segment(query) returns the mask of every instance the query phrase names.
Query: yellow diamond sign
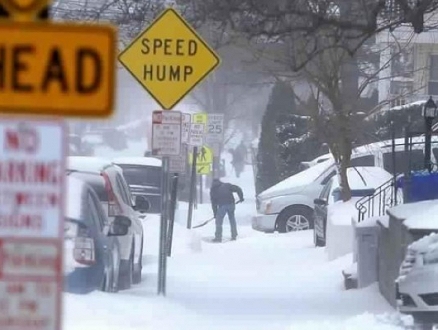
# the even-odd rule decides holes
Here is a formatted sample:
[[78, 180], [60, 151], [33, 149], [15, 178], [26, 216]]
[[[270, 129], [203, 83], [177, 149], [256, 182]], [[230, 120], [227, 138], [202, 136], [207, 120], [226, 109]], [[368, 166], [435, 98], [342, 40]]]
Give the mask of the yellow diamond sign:
[[219, 64], [220, 60], [213, 50], [209, 47], [186, 21], [173, 9], [166, 9], [155, 21], [132, 42], [119, 56], [119, 60], [125, 67], [164, 109], [171, 109]]

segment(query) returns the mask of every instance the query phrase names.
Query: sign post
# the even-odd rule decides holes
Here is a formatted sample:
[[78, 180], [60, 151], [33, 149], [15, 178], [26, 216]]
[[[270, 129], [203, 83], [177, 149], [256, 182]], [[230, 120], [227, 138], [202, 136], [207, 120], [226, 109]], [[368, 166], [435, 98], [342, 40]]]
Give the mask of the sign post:
[[62, 328], [62, 306], [61, 302], [63, 283], [62, 259], [64, 223], [63, 204], [65, 171], [64, 166], [65, 155], [64, 144], [65, 134], [63, 125], [58, 121], [23, 121], [4, 119], [0, 121], [0, 169], [0, 201], [2, 211], [0, 215], [0, 322], [2, 330], [17, 329], [17, 324], [40, 324], [37, 329], [48, 330], [57, 330]]
[[[167, 8], [153, 22], [153, 23], [137, 36], [126, 49], [122, 51], [118, 58], [122, 64], [163, 109], [170, 110], [180, 101], [213, 70], [219, 65], [220, 59], [215, 53], [187, 22], [183, 18], [179, 13], [172, 8]], [[167, 157], [180, 155], [181, 143], [187, 143], [188, 134], [184, 133], [181, 140], [181, 116], [179, 112], [179, 146], [176, 145], [177, 141], [172, 138], [177, 134], [169, 134], [175, 128], [153, 128], [153, 140], [160, 139], [162, 143], [153, 144], [153, 154], [163, 156], [163, 164], [167, 169], [169, 165]], [[165, 294], [165, 278], [159, 281], [158, 294]], [[166, 236], [161, 233], [160, 251], [160, 260], [165, 257], [161, 244], [165, 244]], [[183, 121], [186, 126], [190, 123], [190, 118], [184, 116]], [[165, 276], [165, 272], [159, 268], [159, 279]], [[166, 222], [165, 216], [167, 211], [162, 213], [162, 224]], [[189, 217], [191, 222], [191, 210], [189, 206]], [[195, 192], [191, 189], [191, 196]], [[154, 127], [159, 123], [153, 123]], [[191, 223], [187, 222], [190, 228]], [[196, 178], [196, 168], [194, 174]]]
[[169, 156], [179, 156], [181, 152], [181, 112], [175, 111], [154, 111], [152, 118], [152, 155], [158, 156], [162, 156], [162, 176], [161, 180], [162, 186], [162, 197], [161, 204], [162, 208], [160, 226], [159, 256], [158, 277], [158, 295], [166, 295], [166, 283], [167, 261], [168, 247], [167, 238], [167, 234], [169, 211], [168, 207], [169, 203]]

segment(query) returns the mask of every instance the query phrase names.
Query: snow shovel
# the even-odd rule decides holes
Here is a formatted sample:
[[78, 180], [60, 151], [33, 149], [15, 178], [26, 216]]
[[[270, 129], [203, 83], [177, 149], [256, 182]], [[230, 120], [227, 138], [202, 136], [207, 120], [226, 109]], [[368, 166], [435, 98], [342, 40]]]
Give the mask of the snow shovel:
[[[192, 227], [193, 229], [198, 228], [204, 226], [215, 219], [214, 215], [213, 217], [205, 221], [198, 225]], [[241, 202], [239, 201], [234, 204], [238, 204]]]

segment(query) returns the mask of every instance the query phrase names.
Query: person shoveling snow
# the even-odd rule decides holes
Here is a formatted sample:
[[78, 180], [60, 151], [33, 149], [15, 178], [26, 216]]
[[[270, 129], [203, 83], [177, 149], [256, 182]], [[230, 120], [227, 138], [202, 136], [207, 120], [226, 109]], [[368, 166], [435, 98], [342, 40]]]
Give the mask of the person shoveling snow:
[[214, 179], [210, 191], [210, 196], [214, 217], [216, 222], [216, 226], [215, 237], [212, 242], [222, 242], [222, 233], [223, 219], [227, 213], [230, 222], [231, 230], [231, 240], [235, 240], [238, 234], [237, 231], [237, 227], [235, 217], [235, 201], [233, 193], [237, 193], [239, 200], [238, 202], [242, 202], [244, 201], [242, 189], [236, 185], [233, 185], [229, 183], [222, 182], [218, 179]]

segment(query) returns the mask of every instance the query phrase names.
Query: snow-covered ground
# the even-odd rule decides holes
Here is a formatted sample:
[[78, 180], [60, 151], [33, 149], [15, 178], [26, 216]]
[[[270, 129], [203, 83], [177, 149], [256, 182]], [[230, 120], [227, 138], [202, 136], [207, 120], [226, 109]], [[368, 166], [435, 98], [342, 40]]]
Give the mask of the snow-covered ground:
[[[251, 167], [247, 166], [240, 179], [231, 177], [226, 180], [240, 185], [244, 189], [245, 202], [237, 206], [236, 216], [238, 221], [239, 236], [237, 241], [215, 244], [206, 242], [202, 238], [212, 237], [214, 233], [214, 222], [190, 231], [186, 229], [187, 205], [181, 205], [178, 211], [178, 221], [175, 226], [172, 256], [168, 260], [167, 297], [156, 296], [159, 222], [159, 216], [149, 216], [144, 222], [145, 236], [143, 282], [129, 290], [113, 294], [98, 292], [82, 296], [66, 294], [64, 302], [64, 330], [125, 330], [172, 329], [179, 330], [236, 329], [341, 330], [389, 330], [402, 329], [396, 325], [398, 316], [379, 294], [376, 285], [360, 290], [344, 291], [341, 270], [351, 264], [351, 255], [329, 262], [323, 248], [314, 248], [311, 231], [286, 234], [264, 234], [252, 230], [250, 221], [255, 209], [253, 177]], [[194, 213], [193, 225], [208, 219], [212, 214], [209, 204], [200, 204]], [[228, 223], [225, 219], [224, 237], [230, 236]]]

